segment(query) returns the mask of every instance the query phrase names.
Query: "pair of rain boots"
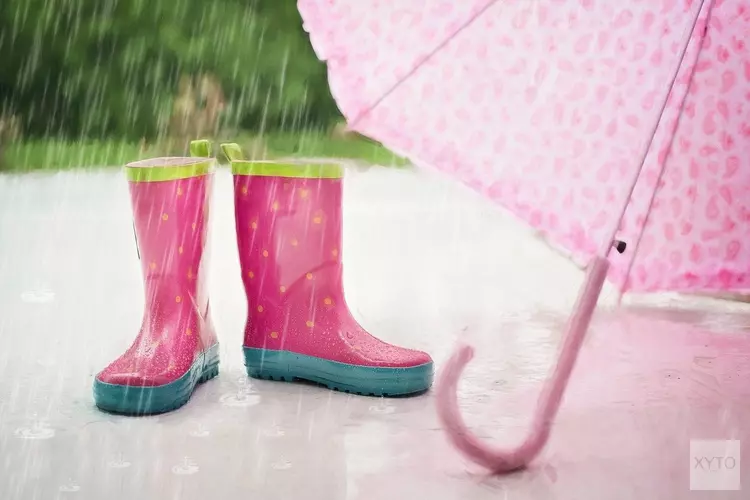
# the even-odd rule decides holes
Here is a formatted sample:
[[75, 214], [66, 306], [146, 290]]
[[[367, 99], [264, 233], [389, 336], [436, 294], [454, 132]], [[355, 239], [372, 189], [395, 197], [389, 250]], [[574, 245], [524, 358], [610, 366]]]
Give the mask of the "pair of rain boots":
[[[249, 305], [243, 345], [247, 375], [256, 378], [285, 381], [301, 379], [319, 383], [335, 390], [373, 396], [393, 396], [419, 393], [429, 389], [433, 379], [433, 362], [428, 354], [387, 344], [368, 334], [352, 316], [346, 304], [342, 284], [342, 167], [336, 163], [246, 161], [238, 145], [226, 144], [221, 147], [231, 161], [234, 184], [236, 228], [242, 278]], [[116, 413], [137, 415], [165, 413], [186, 404], [198, 384], [219, 375], [218, 340], [211, 318], [206, 276], [209, 209], [215, 165], [207, 140], [191, 143], [191, 157], [160, 158], [128, 164], [125, 169], [129, 184], [137, 243], [145, 287], [145, 305], [141, 328], [132, 346], [94, 378], [94, 400], [99, 409]]]

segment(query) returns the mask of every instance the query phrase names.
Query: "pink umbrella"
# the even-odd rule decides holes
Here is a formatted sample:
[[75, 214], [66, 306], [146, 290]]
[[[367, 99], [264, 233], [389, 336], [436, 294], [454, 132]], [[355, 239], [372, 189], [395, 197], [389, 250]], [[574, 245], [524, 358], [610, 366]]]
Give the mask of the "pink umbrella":
[[298, 6], [318, 57], [327, 62], [332, 92], [350, 127], [423, 165], [441, 170], [501, 204], [587, 266], [587, 276], [567, 327], [559, 359], [543, 389], [529, 435], [515, 450], [491, 449], [470, 433], [458, 412], [456, 383], [474, 351], [461, 346], [447, 363], [437, 385], [438, 411], [453, 444], [475, 461], [498, 473], [522, 467], [535, 457], [545, 443], [605, 279], [612, 281], [621, 291], [663, 291], [708, 292], [750, 290], [750, 41], [750, 1], [746, 0], [430, 0], [298, 0]]

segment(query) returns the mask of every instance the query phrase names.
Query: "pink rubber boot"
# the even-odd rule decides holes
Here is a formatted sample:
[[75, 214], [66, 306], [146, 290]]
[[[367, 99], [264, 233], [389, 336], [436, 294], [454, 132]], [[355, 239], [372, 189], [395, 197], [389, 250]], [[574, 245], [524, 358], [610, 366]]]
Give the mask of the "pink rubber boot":
[[238, 146], [232, 144], [221, 146], [232, 161], [235, 192], [236, 227], [242, 274], [248, 302], [248, 317], [245, 330], [244, 349], [247, 371], [251, 377], [288, 381], [302, 379], [319, 383], [332, 389], [367, 395], [392, 396], [423, 392], [432, 385], [434, 363], [428, 354], [387, 344], [373, 337], [358, 324], [347, 307], [342, 286], [342, 168], [338, 164], [301, 162], [243, 162]]
[[132, 163], [126, 166], [126, 174], [129, 182], [137, 241], [145, 287], [145, 305], [141, 328], [133, 344], [118, 358], [97, 375], [94, 384], [94, 397], [96, 405], [103, 410], [126, 414], [156, 414], [173, 410], [187, 403], [197, 384], [217, 376], [219, 359], [217, 338], [210, 319], [205, 267], [206, 258], [205, 251], [209, 222], [208, 211], [214, 168], [207, 142], [197, 141], [190, 145], [194, 157], [159, 158]]

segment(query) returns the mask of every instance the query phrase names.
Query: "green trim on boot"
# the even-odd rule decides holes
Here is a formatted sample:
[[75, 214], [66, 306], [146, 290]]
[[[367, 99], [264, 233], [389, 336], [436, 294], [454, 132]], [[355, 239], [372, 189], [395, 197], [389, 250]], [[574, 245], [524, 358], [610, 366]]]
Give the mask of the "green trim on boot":
[[211, 143], [207, 140], [197, 140], [190, 143], [190, 151], [191, 157], [164, 157], [149, 159], [128, 163], [125, 169], [128, 181], [135, 182], [154, 182], [178, 180], [206, 175], [212, 173], [215, 168], [215, 161], [211, 156]]
[[295, 178], [328, 179], [339, 179], [343, 177], [343, 168], [340, 163], [334, 162], [287, 159], [283, 160], [247, 160], [240, 146], [235, 143], [223, 143], [220, 148], [231, 162], [233, 175], [254, 176], [265, 176]]

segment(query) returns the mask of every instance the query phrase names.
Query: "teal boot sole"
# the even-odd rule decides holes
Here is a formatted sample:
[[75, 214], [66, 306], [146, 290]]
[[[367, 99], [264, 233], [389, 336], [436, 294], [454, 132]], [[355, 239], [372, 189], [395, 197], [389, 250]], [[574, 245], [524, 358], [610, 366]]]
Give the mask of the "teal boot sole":
[[187, 373], [175, 381], [161, 386], [134, 386], [110, 384], [95, 380], [93, 388], [94, 400], [97, 407], [108, 412], [126, 415], [151, 415], [169, 412], [178, 409], [187, 403], [192, 395], [197, 385], [212, 379], [219, 374], [219, 360], [218, 343], [204, 352], [193, 364]]
[[353, 365], [285, 351], [270, 350], [244, 347], [245, 363], [248, 375], [253, 378], [281, 381], [305, 380], [323, 385], [333, 390], [369, 396], [402, 396], [423, 393], [431, 387], [434, 375], [433, 362], [406, 368], [373, 367]]

